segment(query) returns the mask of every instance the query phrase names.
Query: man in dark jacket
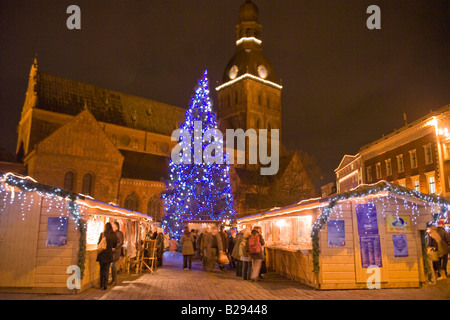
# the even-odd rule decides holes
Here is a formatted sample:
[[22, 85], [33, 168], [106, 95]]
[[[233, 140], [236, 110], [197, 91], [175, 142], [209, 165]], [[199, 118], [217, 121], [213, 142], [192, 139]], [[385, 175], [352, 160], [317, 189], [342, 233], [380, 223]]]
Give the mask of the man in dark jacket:
[[441, 277], [437, 280], [447, 279], [447, 267], [449, 250], [450, 236], [446, 231], [444, 227], [444, 220], [439, 220], [438, 225], [436, 229], [437, 233], [441, 239], [441, 241], [438, 241], [439, 250], [438, 248], [439, 256], [439, 264], [440, 268], [439, 272]]
[[211, 233], [206, 232], [204, 235], [203, 240], [205, 251], [205, 267], [206, 271], [212, 272], [214, 268], [215, 260], [219, 252], [223, 252], [223, 246], [221, 237], [218, 232], [218, 228], [214, 225], [211, 229]]
[[117, 244], [116, 248], [113, 249], [113, 261], [111, 265], [112, 276], [112, 280], [110, 284], [114, 284], [114, 286], [117, 282], [117, 270], [116, 265], [120, 259], [120, 258], [122, 254], [122, 247], [124, 243], [124, 235], [120, 230], [120, 226], [119, 224], [116, 220], [112, 225], [113, 230], [116, 235], [117, 239]]
[[161, 267], [163, 263], [163, 255], [165, 247], [164, 246], [164, 232], [162, 228], [158, 228], [157, 230], [156, 245], [157, 251], [156, 253], [157, 257], [157, 261], [156, 265], [157, 267]]

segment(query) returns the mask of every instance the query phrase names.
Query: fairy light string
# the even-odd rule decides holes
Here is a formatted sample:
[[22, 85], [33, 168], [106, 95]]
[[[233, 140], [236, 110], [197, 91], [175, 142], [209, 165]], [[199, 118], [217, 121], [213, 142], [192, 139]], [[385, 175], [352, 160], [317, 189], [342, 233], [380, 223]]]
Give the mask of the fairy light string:
[[449, 203], [439, 196], [429, 195], [384, 181], [380, 181], [374, 184], [363, 185], [344, 193], [333, 196], [328, 199], [328, 205], [322, 208], [322, 212], [314, 223], [311, 231], [313, 264], [313, 272], [318, 273], [320, 269], [319, 259], [320, 253], [319, 235], [320, 231], [330, 218], [330, 216], [335, 215], [337, 220], [343, 217], [342, 206], [342, 202], [347, 200], [360, 198], [365, 200], [365, 202], [376, 206], [377, 200], [381, 204], [383, 217], [386, 215], [387, 207], [391, 205], [391, 200], [393, 201], [395, 209], [394, 216], [399, 216], [401, 201], [402, 199], [404, 208], [411, 210], [411, 222], [416, 225], [419, 214], [418, 204], [413, 202], [407, 201], [407, 197], [421, 201], [423, 203], [425, 210], [431, 209], [433, 220], [428, 222], [428, 226], [440, 219], [445, 219], [448, 217]]

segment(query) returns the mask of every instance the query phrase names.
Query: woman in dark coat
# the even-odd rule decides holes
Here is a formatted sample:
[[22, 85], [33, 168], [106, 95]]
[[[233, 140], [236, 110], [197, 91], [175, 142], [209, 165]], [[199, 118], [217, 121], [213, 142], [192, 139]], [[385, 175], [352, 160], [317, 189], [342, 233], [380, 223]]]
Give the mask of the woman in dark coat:
[[106, 291], [108, 281], [110, 264], [113, 262], [113, 250], [117, 245], [117, 239], [116, 235], [113, 230], [110, 222], [105, 224], [104, 232], [100, 236], [98, 243], [100, 243], [103, 237], [107, 238], [106, 239], [106, 249], [98, 253], [96, 260], [100, 263], [100, 288]]

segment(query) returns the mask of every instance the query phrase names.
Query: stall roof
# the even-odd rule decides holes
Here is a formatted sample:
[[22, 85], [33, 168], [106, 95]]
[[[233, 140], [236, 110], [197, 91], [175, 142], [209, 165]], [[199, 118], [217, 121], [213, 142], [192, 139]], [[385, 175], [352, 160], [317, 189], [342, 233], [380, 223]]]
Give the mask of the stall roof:
[[0, 182], [16, 187], [26, 192], [37, 192], [48, 195], [74, 200], [77, 202], [90, 208], [99, 210], [99, 215], [117, 215], [130, 218], [152, 220], [152, 217], [141, 213], [128, 210], [110, 203], [106, 203], [95, 199], [89, 196], [83, 195], [40, 183], [31, 177], [27, 176], [23, 176], [11, 172], [0, 175]]
[[286, 215], [298, 215], [301, 211], [330, 206], [337, 202], [348, 200], [354, 198], [369, 197], [377, 195], [378, 196], [383, 193], [387, 195], [390, 193], [402, 198], [406, 198], [407, 201], [420, 204], [429, 203], [440, 205], [447, 211], [450, 206], [442, 197], [433, 195], [426, 194], [387, 182], [388, 181], [379, 181], [379, 182], [372, 184], [358, 186], [358, 187], [347, 192], [335, 195], [329, 197], [315, 198], [304, 200], [292, 205], [280, 208], [277, 207], [270, 210], [249, 216], [237, 218], [238, 223], [245, 223], [256, 220], [260, 220], [277, 216]]

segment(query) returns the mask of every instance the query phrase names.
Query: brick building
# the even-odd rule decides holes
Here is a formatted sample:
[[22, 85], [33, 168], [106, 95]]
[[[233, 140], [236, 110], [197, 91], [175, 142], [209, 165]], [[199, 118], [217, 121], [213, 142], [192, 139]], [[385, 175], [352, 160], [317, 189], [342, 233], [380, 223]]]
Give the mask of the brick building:
[[142, 98], [47, 74], [39, 70], [36, 58], [30, 72], [28, 88], [18, 128], [17, 157], [24, 164], [27, 174], [42, 183], [91, 196], [102, 201], [115, 203], [126, 208], [151, 215], [157, 220], [161, 219], [163, 213], [161, 205], [160, 192], [165, 189], [164, 180], [167, 176], [170, 151], [173, 145], [170, 138], [172, 132], [184, 118], [184, 109]]
[[[440, 195], [450, 199], [450, 135], [448, 131], [450, 124], [450, 104], [435, 111], [431, 112], [419, 119], [402, 127], [381, 138], [361, 147], [358, 154], [354, 156], [345, 156], [336, 171], [336, 176], [339, 192], [345, 192], [359, 184], [364, 183], [369, 184], [384, 180], [425, 193]], [[360, 181], [352, 180], [358, 176], [362, 177]]]

